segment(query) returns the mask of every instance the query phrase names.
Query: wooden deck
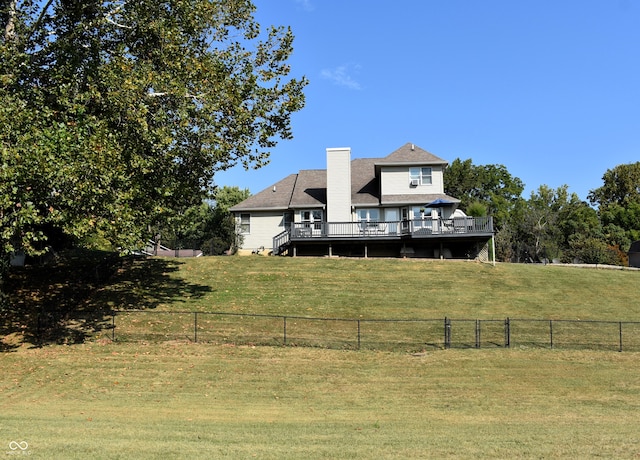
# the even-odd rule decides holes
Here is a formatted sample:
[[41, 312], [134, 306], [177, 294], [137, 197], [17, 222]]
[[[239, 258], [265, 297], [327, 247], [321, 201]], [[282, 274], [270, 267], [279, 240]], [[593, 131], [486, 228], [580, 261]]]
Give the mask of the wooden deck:
[[291, 244], [334, 242], [379, 242], [433, 240], [476, 239], [490, 238], [493, 234], [493, 225], [491, 217], [461, 217], [449, 219], [432, 219], [401, 221], [358, 222], [335, 222], [293, 223], [290, 229], [274, 237], [273, 243], [274, 253], [278, 254], [281, 248]]

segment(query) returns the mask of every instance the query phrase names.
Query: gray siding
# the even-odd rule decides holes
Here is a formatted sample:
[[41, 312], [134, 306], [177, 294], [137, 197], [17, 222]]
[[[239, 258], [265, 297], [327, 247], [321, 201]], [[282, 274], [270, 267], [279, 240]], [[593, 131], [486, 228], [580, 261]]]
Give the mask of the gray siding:
[[414, 187], [410, 186], [409, 168], [415, 165], [408, 165], [406, 166], [383, 166], [381, 169], [381, 192], [382, 196], [395, 195], [414, 195], [441, 194], [444, 192], [443, 177], [443, 171], [442, 166], [436, 165], [428, 166], [432, 168], [432, 185], [419, 185]]

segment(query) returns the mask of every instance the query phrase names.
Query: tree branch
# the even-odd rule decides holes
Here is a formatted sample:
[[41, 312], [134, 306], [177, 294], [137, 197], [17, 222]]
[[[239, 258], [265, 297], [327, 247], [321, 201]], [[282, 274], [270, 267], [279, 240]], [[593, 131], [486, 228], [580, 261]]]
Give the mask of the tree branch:
[[[147, 95], [151, 97], [157, 97], [170, 96], [174, 94], [167, 92], [148, 92]], [[186, 93], [183, 97], [198, 100], [203, 96], [202, 94], [198, 95]]]
[[5, 27], [5, 32], [4, 39], [5, 37], [5, 42], [9, 42], [15, 40], [15, 26], [16, 4], [16, 0], [10, 0], [8, 6], [8, 18], [7, 23]]
[[[33, 34], [37, 29], [40, 25], [43, 20], [46, 13], [46, 12], [49, 8], [53, 2], [53, 0], [48, 0], [44, 7], [43, 8], [38, 18], [31, 28], [30, 27], [29, 33], [25, 40], [25, 43], [29, 42]], [[15, 1], [14, 4], [15, 6]]]
[[105, 20], [111, 24], [116, 26], [117, 27], [129, 29], [133, 29], [133, 27], [128, 26], [121, 24], [118, 23], [112, 19], [110, 18], [115, 14], [116, 14], [122, 9], [125, 4], [125, 2], [124, 2], [116, 7], [105, 16]]

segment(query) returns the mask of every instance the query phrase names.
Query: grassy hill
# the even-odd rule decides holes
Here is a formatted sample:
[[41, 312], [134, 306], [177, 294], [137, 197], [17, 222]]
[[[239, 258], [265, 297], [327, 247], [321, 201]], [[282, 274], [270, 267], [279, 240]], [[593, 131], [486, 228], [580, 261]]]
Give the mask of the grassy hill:
[[[71, 253], [49, 266], [28, 268], [15, 272], [11, 282], [14, 308], [4, 330], [14, 343], [77, 343], [96, 336], [96, 330], [107, 334], [112, 320], [105, 312], [139, 310], [155, 313], [144, 320], [140, 317], [118, 315], [118, 339], [153, 339], [149, 334], [159, 336], [160, 340], [195, 338], [193, 319], [187, 315], [177, 322], [175, 312], [220, 312], [241, 314], [372, 320], [439, 320], [430, 332], [405, 329], [390, 332], [394, 340], [439, 344], [443, 338], [441, 319], [445, 317], [460, 320], [502, 320], [509, 318], [540, 320], [618, 321], [629, 322], [640, 321], [640, 307], [637, 301], [639, 272], [546, 265], [499, 264], [495, 266], [471, 262], [405, 259], [356, 259], [249, 257], [207, 257], [192, 259], [132, 258], [115, 261], [104, 254], [85, 254]], [[280, 323], [229, 325], [227, 334], [220, 322], [198, 322], [200, 340], [233, 340], [242, 332], [245, 336], [239, 343], [282, 343]], [[338, 337], [338, 345], [318, 341], [300, 340], [293, 343], [353, 347], [354, 325], [343, 324], [329, 334], [317, 323], [298, 327], [298, 336], [317, 338], [332, 334]], [[392, 328], [389, 322], [365, 330], [369, 344], [390, 341], [379, 331]], [[616, 346], [618, 332], [613, 325], [601, 338], [587, 337], [583, 343], [605, 343], [607, 347]], [[495, 343], [504, 342], [502, 326], [497, 325], [493, 333]], [[467, 323], [466, 344], [473, 343], [473, 325]], [[219, 331], [218, 336], [206, 339], [206, 331]], [[636, 332], [625, 328], [626, 343], [630, 332]], [[592, 332], [569, 332], [573, 336]], [[548, 333], [543, 330], [534, 333], [538, 336]]]
[[214, 311], [349, 318], [404, 319], [449, 317], [483, 319], [513, 317], [640, 321], [640, 271], [589, 269], [548, 265], [500, 264], [493, 266], [479, 263], [429, 260], [236, 257], [208, 257], [193, 259], [158, 259], [136, 260], [127, 265], [88, 301], [94, 307], [107, 306], [118, 309], [135, 309]]
[[[640, 353], [584, 350], [514, 349], [454, 349], [414, 354], [365, 350], [352, 351], [299, 347], [264, 347], [204, 344], [181, 341], [112, 343], [105, 339], [82, 344], [10, 348], [0, 354], [0, 405], [3, 409], [0, 441], [7, 454], [28, 454], [40, 458], [200, 458], [325, 459], [486, 458], [637, 458], [640, 448], [637, 432], [640, 409]], [[89, 312], [109, 308], [141, 308], [150, 311], [226, 311], [351, 318], [511, 317], [619, 319], [628, 321], [640, 319], [637, 302], [639, 272], [631, 272], [528, 265], [500, 265], [416, 260], [247, 258], [224, 257], [183, 260], [160, 259], [126, 260], [107, 283], [94, 279], [86, 290], [74, 290], [74, 280], [86, 287], [94, 271], [84, 264], [78, 277], [58, 266], [24, 270], [13, 277], [14, 296], [21, 293], [18, 308], [24, 313], [44, 307]]]

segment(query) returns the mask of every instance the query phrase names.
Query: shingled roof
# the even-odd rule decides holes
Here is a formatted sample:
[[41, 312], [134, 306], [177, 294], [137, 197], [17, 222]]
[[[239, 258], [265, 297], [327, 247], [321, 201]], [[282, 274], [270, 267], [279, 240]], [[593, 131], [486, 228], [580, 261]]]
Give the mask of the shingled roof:
[[[434, 201], [439, 198], [458, 203], [457, 199], [444, 194], [406, 195], [395, 195], [380, 197], [379, 174], [376, 174], [376, 169], [384, 165], [415, 164], [447, 165], [446, 161], [408, 142], [385, 158], [363, 158], [351, 160], [351, 204], [363, 206], [367, 205], [376, 206], [382, 204], [413, 204], [420, 203], [424, 204]], [[291, 174], [284, 179], [231, 208], [232, 212], [267, 210], [281, 210], [301, 208], [314, 208], [326, 206], [327, 171], [323, 170], [302, 170], [297, 174]]]
[[233, 212], [238, 211], [267, 210], [284, 210], [288, 209], [291, 201], [291, 197], [298, 175], [299, 174], [291, 174], [277, 183], [250, 197], [229, 209]]
[[445, 194], [406, 194], [402, 195], [386, 195], [382, 197], [380, 204], [385, 205], [415, 205], [419, 204], [424, 205], [431, 203], [439, 199], [455, 204], [460, 203], [460, 200]]
[[327, 179], [326, 170], [301, 170], [298, 175], [297, 181], [293, 190], [290, 205], [291, 208], [300, 208], [321, 207], [325, 205], [327, 201], [326, 193], [327, 185]]
[[380, 200], [379, 191], [380, 191], [379, 180], [375, 173], [375, 161], [378, 159], [355, 159], [351, 161], [351, 202], [355, 205], [378, 205]]
[[387, 165], [410, 164], [420, 164], [443, 165], [447, 165], [448, 162], [417, 146], [415, 144], [407, 143], [393, 152], [385, 158], [377, 160], [375, 165]]

